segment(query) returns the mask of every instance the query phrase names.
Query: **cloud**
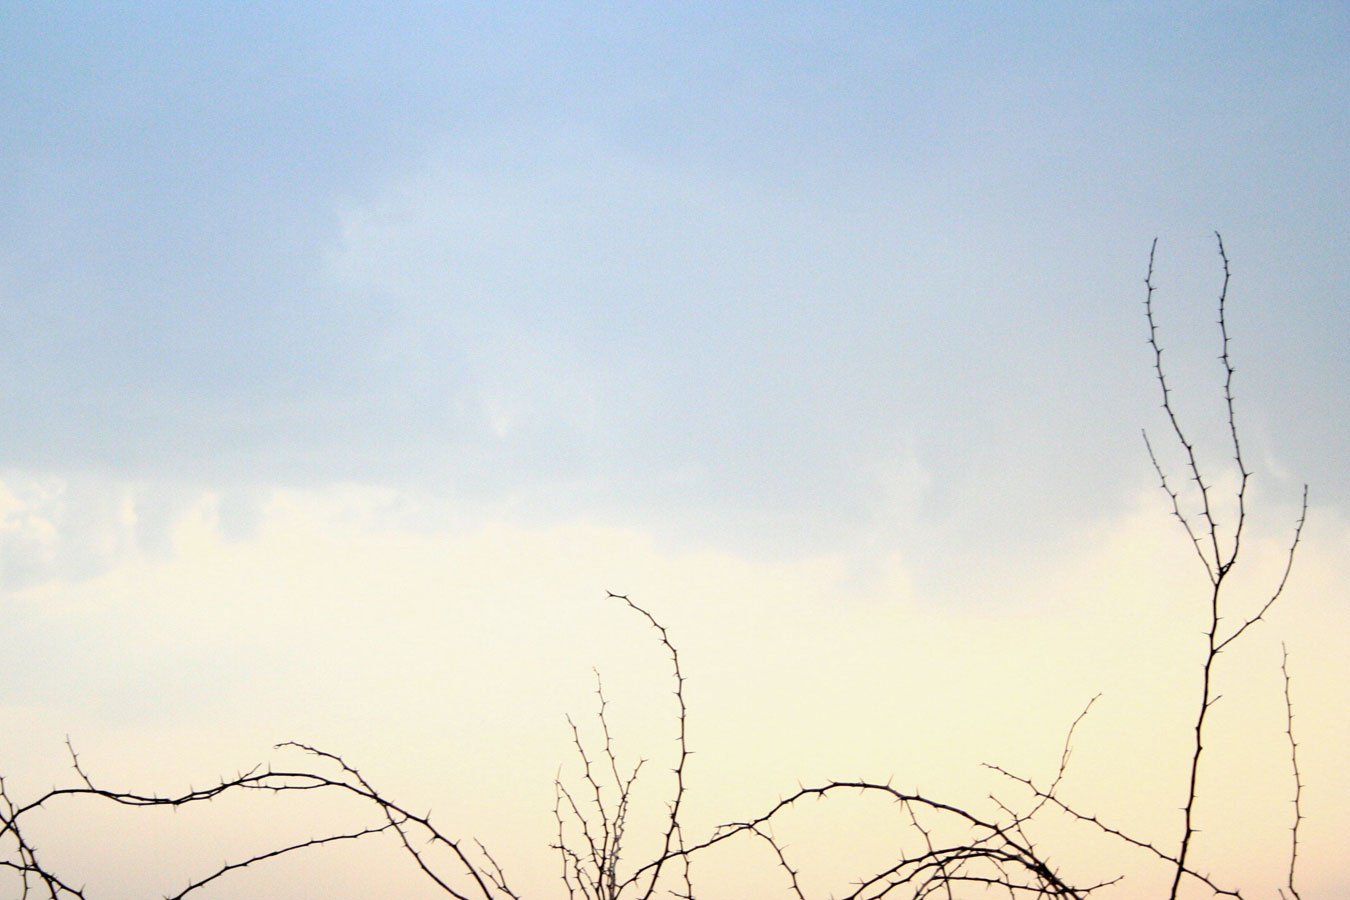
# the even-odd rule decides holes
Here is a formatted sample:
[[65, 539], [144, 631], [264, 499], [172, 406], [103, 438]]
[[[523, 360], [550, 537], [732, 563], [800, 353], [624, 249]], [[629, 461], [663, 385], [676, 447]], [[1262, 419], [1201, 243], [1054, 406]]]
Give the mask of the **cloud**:
[[[1174, 828], [1176, 766], [1139, 766], [1185, 730], [1197, 571], [1166, 525], [1137, 427], [1161, 422], [1138, 303], [1149, 238], [1161, 236], [1155, 275], [1177, 396], [1206, 461], [1228, 459], [1212, 314], [1220, 274], [1209, 227], [1223, 229], [1233, 263], [1232, 317], [1240, 424], [1260, 509], [1242, 574], [1277, 571], [1302, 478], [1313, 484], [1309, 535], [1287, 603], [1234, 662], [1225, 745], [1244, 748], [1218, 788], [1206, 832], [1256, 852], [1285, 820], [1228, 810], [1286, 808], [1287, 794], [1256, 789], [1283, 766], [1273, 632], [1289, 637], [1311, 777], [1338, 798], [1344, 668], [1326, 635], [1343, 633], [1347, 496], [1345, 385], [1344, 77], [1338, 15], [1316, 10], [1228, 17], [1084, 15], [934, 16], [656, 9], [618, 18], [596, 10], [517, 13], [217, 11], [68, 12], [31, 7], [0, 34], [0, 99], [16, 121], [1, 137], [0, 326], [0, 595], [8, 650], [0, 660], [4, 753], [40, 769], [67, 730], [89, 735], [104, 760], [139, 779], [236, 765], [278, 737], [318, 738], [373, 764], [404, 795], [429, 798], [531, 858], [549, 838], [549, 782], [568, 746], [559, 711], [585, 712], [597, 664], [638, 754], [669, 746], [666, 672], [643, 627], [603, 600], [603, 587], [629, 591], [661, 610], [688, 656], [705, 795], [690, 805], [709, 824], [830, 765], [924, 774], [935, 787], [986, 797], [968, 776], [984, 752], [1029, 771], [1055, 760], [1063, 727], [1098, 686], [1107, 693], [1081, 732], [1082, 798], [1152, 832]], [[1333, 859], [1341, 811], [1310, 806], [1309, 858]]]

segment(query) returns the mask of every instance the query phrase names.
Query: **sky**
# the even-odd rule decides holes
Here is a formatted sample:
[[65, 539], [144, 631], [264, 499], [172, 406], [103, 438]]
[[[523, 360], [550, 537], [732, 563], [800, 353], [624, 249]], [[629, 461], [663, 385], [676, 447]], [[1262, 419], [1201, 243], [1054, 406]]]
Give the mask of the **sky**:
[[[1227, 313], [1251, 512], [1230, 615], [1250, 614], [1278, 581], [1306, 482], [1308, 521], [1287, 590], [1267, 620], [1220, 659], [1219, 743], [1199, 807], [1205, 868], [1266, 895], [1286, 879], [1290, 788], [1279, 648], [1289, 648], [1305, 805], [1297, 872], [1310, 896], [1349, 891], [1345, 705], [1350, 532], [1346, 255], [1350, 13], [1343, 4], [819, 4], [267, 5], [37, 5], [0, 2], [0, 620], [0, 774], [19, 793], [70, 781], [66, 734], [99, 780], [163, 791], [251, 766], [291, 738], [343, 753], [393, 796], [434, 809], [447, 832], [481, 837], [530, 896], [559, 896], [552, 779], [575, 758], [565, 714], [590, 722], [600, 670], [621, 752], [659, 759], [673, 739], [669, 673], [654, 632], [606, 593], [628, 593], [670, 628], [688, 678], [691, 830], [745, 817], [803, 781], [874, 774], [976, 805], [1017, 792], [979, 763], [1053, 777], [1068, 725], [1093, 695], [1064, 788], [1078, 801], [1167, 845], [1174, 840], [1204, 641], [1205, 582], [1139, 438], [1146, 427], [1179, 482], [1183, 459], [1168, 440], [1141, 301], [1155, 237], [1155, 308], [1176, 406], [1220, 492], [1233, 487], [1215, 313], [1223, 275], [1216, 230], [1232, 264]], [[46, 812], [44, 839], [95, 896], [159, 896], [199, 852], [212, 862], [262, 834], [260, 822], [345, 822], [355, 811], [237, 807], [142, 827], [70, 807]], [[421, 895], [406, 863], [378, 849], [325, 849], [223, 886], [212, 897]], [[1140, 896], [1157, 869], [1065, 826], [1062, 854], [1086, 880], [1128, 874], [1115, 896]], [[845, 858], [830, 842], [900, 826], [871, 808], [840, 813], [847, 828], [801, 822], [803, 854]], [[776, 886], [772, 864], [709, 860], [708, 896]]]

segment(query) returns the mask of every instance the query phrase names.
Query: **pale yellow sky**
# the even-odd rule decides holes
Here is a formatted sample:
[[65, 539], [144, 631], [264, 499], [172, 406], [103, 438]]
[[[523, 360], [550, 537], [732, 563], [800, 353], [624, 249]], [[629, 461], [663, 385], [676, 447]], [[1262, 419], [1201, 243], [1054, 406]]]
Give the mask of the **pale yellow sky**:
[[[1005, 600], [995, 609], [934, 609], [911, 594], [903, 558], [874, 567], [840, 553], [780, 564], [663, 549], [648, 535], [581, 522], [533, 531], [505, 524], [414, 531], [391, 524], [396, 492], [353, 488], [274, 494], [254, 535], [236, 540], [221, 535], [212, 498], [205, 495], [176, 526], [171, 553], [152, 556], [128, 547], [108, 572], [78, 584], [54, 582], [15, 593], [17, 616], [38, 618], [62, 656], [2, 710], [10, 790], [27, 792], [68, 781], [62, 740], [70, 732], [98, 782], [167, 792], [272, 758], [270, 743], [295, 738], [343, 753], [394, 799], [434, 811], [447, 833], [483, 838], [505, 864], [519, 891], [544, 896], [559, 891], [550, 841], [551, 782], [557, 770], [576, 776], [564, 713], [593, 731], [593, 665], [604, 675], [616, 743], [624, 759], [650, 758], [649, 788], [634, 823], [658, 812], [674, 734], [670, 676], [653, 631], [596, 585], [628, 592], [667, 624], [688, 677], [690, 760], [687, 823], [691, 834], [757, 812], [797, 784], [866, 776], [984, 811], [989, 791], [1012, 805], [1024, 801], [1016, 787], [979, 768], [987, 760], [1042, 781], [1053, 774], [1066, 727], [1092, 695], [1103, 694], [1079, 730], [1063, 796], [1164, 847], [1174, 840], [1202, 648], [1204, 582], [1159, 494], [1143, 493], [1127, 516], [1084, 535], [1064, 552], [981, 575]], [[1220, 660], [1221, 692], [1199, 805], [1203, 867], [1259, 895], [1279, 885], [1292, 795], [1280, 689], [1280, 641], [1290, 647], [1305, 798], [1300, 876], [1309, 896], [1332, 894], [1339, 880], [1338, 846], [1350, 823], [1340, 799], [1350, 786], [1339, 751], [1350, 739], [1342, 703], [1350, 669], [1336, 640], [1348, 621], [1335, 587], [1345, 583], [1350, 527], [1314, 505], [1292, 582], [1274, 614]], [[94, 885], [108, 877], [141, 895], [167, 889], [166, 871], [95, 837], [99, 825], [155, 834], [133, 815], [98, 817], [74, 805], [54, 808], [37, 834]], [[848, 800], [785, 820], [780, 830], [806, 862], [819, 855], [822, 880], [862, 838], [903, 832], [892, 808]], [[260, 813], [312, 833], [351, 815], [270, 804], [224, 804], [221, 823], [183, 815], [168, 825], [205, 860], [249, 846]], [[1050, 827], [1055, 859], [1080, 878], [1128, 873], [1127, 897], [1158, 870], [1137, 854], [1108, 854], [1079, 829]], [[326, 897], [370, 896], [395, 860], [325, 850], [317, 864]], [[708, 896], [739, 896], [778, 877], [757, 846], [709, 856]], [[1244, 550], [1242, 606], [1277, 579], [1289, 530], [1262, 526]], [[217, 896], [256, 896], [257, 885], [243, 876]], [[189, 827], [220, 836], [199, 847]]]

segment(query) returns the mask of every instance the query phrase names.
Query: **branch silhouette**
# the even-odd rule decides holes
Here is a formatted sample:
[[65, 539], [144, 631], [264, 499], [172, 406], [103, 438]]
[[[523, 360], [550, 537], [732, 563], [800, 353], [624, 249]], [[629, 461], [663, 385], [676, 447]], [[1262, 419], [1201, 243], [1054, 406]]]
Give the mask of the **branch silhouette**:
[[[769, 850], [769, 863], [784, 876], [784, 891], [797, 900], [807, 900], [807, 882], [774, 832], [774, 822], [809, 801], [885, 800], [895, 809], [894, 827], [907, 836], [888, 863], [860, 872], [829, 895], [853, 900], [977, 896], [1082, 898], [1122, 881], [1117, 874], [1081, 885], [1060, 872], [1032, 839], [1039, 816], [1060, 815], [1137, 851], [1170, 874], [1168, 900], [1177, 900], [1184, 885], [1197, 885], [1217, 896], [1242, 899], [1241, 890], [1201, 871], [1193, 860], [1201, 803], [1198, 787], [1206, 756], [1210, 710], [1218, 700], [1219, 655], [1261, 623], [1286, 590], [1307, 517], [1307, 486], [1281, 575], [1254, 610], [1235, 612], [1226, 591], [1244, 545], [1251, 472], [1245, 463], [1236, 413], [1227, 300], [1232, 269], [1220, 235], [1215, 234], [1223, 273], [1218, 298], [1222, 400], [1236, 485], [1230, 498], [1220, 497], [1175, 409], [1156, 310], [1156, 238], [1149, 249], [1144, 303], [1150, 349], [1168, 431], [1194, 493], [1176, 489], [1146, 430], [1145, 448], [1171, 509], [1209, 580], [1203, 664], [1196, 692], [1179, 833], [1173, 841], [1135, 835], [1065, 801], [1059, 793], [1071, 760], [1074, 736], [1100, 695], [1091, 699], [1069, 726], [1057, 767], [1048, 785], [991, 763], [986, 768], [1030, 798], [1020, 807], [991, 796], [994, 813], [982, 813], [883, 781], [859, 778], [800, 785], [751, 816], [718, 826], [692, 840], [683, 821], [690, 755], [685, 680], [679, 653], [669, 631], [653, 612], [621, 593], [606, 594], [651, 627], [669, 661], [675, 701], [671, 714], [677, 741], [670, 768], [655, 772], [644, 757], [625, 764], [618, 753], [602, 679], [596, 671], [598, 746], [589, 746], [575, 720], [567, 716], [580, 775], [569, 781], [561, 767], [555, 779], [554, 814], [561, 883], [570, 900], [650, 900], [658, 895], [694, 899], [693, 865], [711, 849], [739, 844]], [[459, 900], [519, 900], [499, 863], [482, 843], [452, 837], [430, 818], [384, 796], [343, 756], [292, 740], [273, 748], [298, 762], [284, 769], [255, 767], [207, 787], [167, 796], [103, 787], [88, 775], [70, 739], [66, 741], [75, 783], [18, 803], [0, 777], [0, 871], [21, 898], [94, 898], [59, 874], [24, 831], [36, 811], [86, 802], [144, 809], [208, 804], [225, 794], [319, 792], [357, 799], [368, 819], [223, 863], [170, 896], [178, 900], [277, 860], [320, 847], [359, 841], [391, 840], [437, 892]], [[1281, 662], [1294, 807], [1283, 900], [1301, 900], [1296, 881], [1303, 793], [1287, 649]], [[657, 848], [648, 858], [631, 859], [633, 812], [634, 785], [663, 771], [672, 777], [657, 824], [641, 845]], [[1231, 531], [1221, 525], [1220, 508], [1232, 513]]]

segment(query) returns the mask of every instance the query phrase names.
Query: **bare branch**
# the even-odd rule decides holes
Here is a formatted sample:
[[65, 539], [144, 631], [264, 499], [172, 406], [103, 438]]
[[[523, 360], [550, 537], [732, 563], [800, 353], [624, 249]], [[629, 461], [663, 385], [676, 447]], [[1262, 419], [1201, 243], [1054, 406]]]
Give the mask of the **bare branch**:
[[[684, 773], [689, 754], [687, 742], [687, 709], [683, 691], [684, 677], [680, 667], [678, 652], [671, 642], [664, 626], [648, 611], [635, 603], [627, 596], [608, 592], [610, 598], [622, 600], [630, 608], [644, 617], [658, 633], [662, 644], [670, 656], [675, 682], [675, 694], [678, 706], [678, 740], [679, 756], [673, 771], [676, 782], [675, 794], [670, 803], [668, 823], [664, 836], [661, 856], [650, 866], [647, 885], [641, 900], [649, 900], [655, 890], [665, 861], [676, 854], [681, 860], [688, 858], [683, 852], [672, 853], [683, 850], [679, 817], [685, 793]], [[621, 890], [629, 884], [635, 884], [640, 873], [648, 868], [644, 867], [633, 874], [619, 886]], [[684, 869], [684, 876], [688, 892], [688, 868]]]
[[1295, 526], [1293, 538], [1286, 556], [1285, 566], [1281, 577], [1275, 589], [1258, 612], [1246, 620], [1227, 637], [1217, 643], [1216, 652], [1221, 651], [1240, 636], [1251, 626], [1261, 620], [1282, 594], [1289, 578], [1306, 519], [1308, 500], [1308, 488], [1305, 483], [1303, 490], [1300, 515]]
[[1221, 566], [1221, 555], [1217, 541], [1217, 530], [1210, 508], [1208, 486], [1202, 477], [1196, 457], [1194, 445], [1188, 440], [1175, 413], [1171, 400], [1171, 394], [1162, 361], [1163, 350], [1158, 340], [1158, 332], [1153, 309], [1153, 297], [1155, 289], [1153, 282], [1154, 266], [1157, 243], [1156, 237], [1151, 246], [1145, 283], [1146, 287], [1145, 307], [1149, 333], [1148, 342], [1154, 353], [1154, 368], [1162, 396], [1162, 405], [1176, 440], [1185, 452], [1192, 479], [1199, 488], [1202, 505], [1201, 514], [1212, 542], [1213, 558], [1208, 557], [1201, 546], [1200, 539], [1187, 517], [1182, 514], [1177, 503], [1177, 494], [1168, 487], [1165, 475], [1149, 445], [1149, 454], [1163, 482], [1163, 488], [1173, 500], [1175, 514], [1185, 527], [1212, 582], [1218, 582]]
[[[1187, 793], [1183, 807], [1183, 826], [1168, 900], [1176, 900], [1182, 879], [1188, 872], [1187, 859], [1196, 830], [1195, 819], [1199, 780], [1208, 714], [1219, 698], [1214, 686], [1215, 665], [1219, 654], [1265, 616], [1284, 591], [1306, 517], [1307, 490], [1305, 485], [1302, 509], [1280, 583], [1261, 608], [1226, 636], [1218, 634], [1223, 616], [1223, 589], [1225, 581], [1238, 559], [1247, 518], [1246, 493], [1251, 474], [1244, 462], [1236, 417], [1233, 390], [1234, 367], [1231, 358], [1227, 303], [1231, 272], [1221, 235], [1215, 234], [1224, 275], [1218, 298], [1218, 324], [1221, 340], [1220, 360], [1224, 371], [1224, 408], [1239, 483], [1233, 495], [1237, 521], [1226, 548], [1212, 508], [1209, 488], [1198, 463], [1194, 445], [1187, 438], [1174, 409], [1163, 364], [1154, 309], [1153, 273], [1157, 239], [1150, 249], [1145, 302], [1150, 344], [1154, 354], [1154, 368], [1163, 399], [1163, 407], [1177, 443], [1184, 452], [1193, 481], [1199, 486], [1203, 532], [1198, 532], [1181, 509], [1177, 492], [1172, 490], [1150, 443], [1148, 451], [1163, 488], [1206, 569], [1211, 583], [1206, 653], [1202, 670], [1201, 689], [1195, 720]], [[1208, 543], [1208, 554], [1201, 543]]]
[[[1300, 823], [1303, 819], [1301, 802], [1303, 785], [1298, 764], [1297, 744], [1293, 730], [1293, 721], [1294, 717], [1291, 688], [1291, 679], [1288, 668], [1288, 649], [1282, 644], [1281, 672], [1283, 676], [1286, 717], [1286, 729], [1290, 750], [1290, 760], [1294, 783], [1294, 821], [1291, 827], [1291, 838], [1287, 884], [1289, 896], [1296, 900], [1301, 900], [1295, 885], [1295, 871], [1298, 853]], [[1281, 890], [1282, 897], [1285, 891]]]

